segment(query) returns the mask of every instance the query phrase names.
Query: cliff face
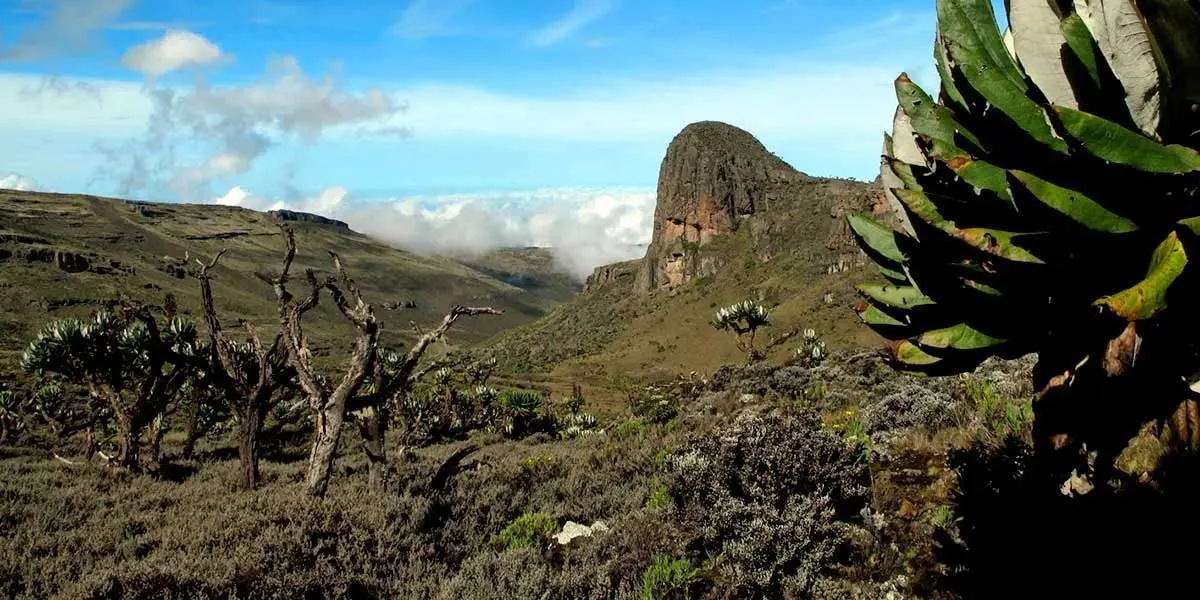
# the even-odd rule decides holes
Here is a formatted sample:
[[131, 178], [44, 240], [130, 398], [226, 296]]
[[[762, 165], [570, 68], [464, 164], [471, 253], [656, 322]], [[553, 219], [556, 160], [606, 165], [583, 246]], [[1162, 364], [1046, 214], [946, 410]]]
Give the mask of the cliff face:
[[[803, 263], [811, 274], [834, 274], [865, 264], [843, 217], [848, 210], [881, 210], [887, 205], [880, 186], [849, 180], [809, 177], [768, 151], [755, 137], [742, 129], [724, 123], [708, 121], [688, 125], [670, 142], [660, 168], [652, 239], [642, 260], [598, 267], [585, 285], [585, 293], [606, 285], [631, 285], [640, 294], [672, 290], [694, 279], [715, 274], [732, 261], [751, 260], [764, 263], [783, 257]], [[746, 242], [735, 251], [714, 242], [742, 230]]]

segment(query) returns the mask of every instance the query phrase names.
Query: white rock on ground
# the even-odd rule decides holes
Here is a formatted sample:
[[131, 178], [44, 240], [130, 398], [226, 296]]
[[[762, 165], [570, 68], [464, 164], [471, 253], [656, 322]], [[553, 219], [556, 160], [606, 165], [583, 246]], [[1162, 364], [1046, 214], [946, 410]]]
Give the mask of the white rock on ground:
[[569, 520], [563, 527], [562, 531], [554, 536], [556, 540], [560, 545], [568, 544], [577, 537], [590, 537], [595, 533], [607, 532], [609, 529], [603, 521], [596, 521], [593, 525], [589, 527]]

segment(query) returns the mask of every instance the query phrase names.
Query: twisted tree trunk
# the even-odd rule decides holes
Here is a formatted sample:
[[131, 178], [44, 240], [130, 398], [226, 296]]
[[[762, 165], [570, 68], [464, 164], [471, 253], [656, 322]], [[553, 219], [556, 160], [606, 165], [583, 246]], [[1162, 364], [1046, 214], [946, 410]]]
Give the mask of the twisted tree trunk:
[[306, 480], [308, 495], [320, 498], [326, 494], [341, 434], [344, 417], [344, 406], [340, 408], [331, 407], [317, 414], [313, 445], [310, 454]]
[[362, 447], [368, 463], [368, 474], [369, 484], [372, 488], [381, 489], [386, 488], [388, 467], [386, 449], [386, 435], [388, 427], [388, 410], [385, 406], [374, 409], [367, 409], [365, 415], [358, 421], [358, 427], [362, 441]]
[[145, 425], [134, 416], [122, 413], [116, 413], [117, 434], [119, 450], [115, 460], [115, 466], [135, 473], [141, 471], [140, 454], [140, 438]]
[[199, 413], [200, 403], [198, 399], [194, 399], [189, 405], [185, 417], [185, 438], [181, 456], [185, 459], [190, 459], [194, 457], [195, 446], [199, 436]]
[[264, 416], [259, 410], [249, 410], [239, 422], [239, 458], [242, 488], [246, 491], [253, 490], [259, 480], [259, 455], [258, 446], [263, 426]]

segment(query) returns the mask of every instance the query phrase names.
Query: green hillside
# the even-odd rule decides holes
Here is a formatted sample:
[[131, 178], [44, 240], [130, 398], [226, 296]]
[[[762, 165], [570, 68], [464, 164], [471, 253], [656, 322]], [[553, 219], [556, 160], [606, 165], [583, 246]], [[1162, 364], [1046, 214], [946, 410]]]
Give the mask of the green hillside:
[[[221, 249], [229, 250], [213, 273], [217, 305], [226, 319], [244, 318], [262, 327], [272, 327], [276, 320], [276, 306], [270, 287], [254, 274], [277, 272], [282, 261], [282, 238], [273, 215], [229, 206], [137, 203], [88, 196], [4, 191], [0, 193], [0, 369], [13, 367], [26, 341], [50, 318], [84, 315], [123, 295], [158, 304], [168, 292], [175, 295], [184, 312], [199, 310], [199, 286], [192, 273], [195, 258], [208, 259]], [[388, 303], [415, 302], [415, 307], [394, 311], [380, 310], [386, 344], [402, 344], [414, 335], [409, 321], [425, 326], [439, 320], [451, 304], [493, 305], [506, 311], [505, 316], [465, 320], [451, 333], [450, 342], [458, 344], [482, 340], [504, 329], [532, 321], [575, 292], [576, 284], [571, 279], [550, 275], [545, 251], [505, 254], [501, 264], [496, 253], [478, 258], [479, 266], [492, 265], [488, 274], [448, 258], [423, 256], [392, 248], [334, 222], [313, 221], [291, 221], [297, 232], [298, 254], [295, 273], [308, 266], [327, 273], [331, 267], [327, 251], [336, 250], [377, 309]], [[323, 303], [308, 321], [315, 348], [324, 353], [341, 348], [345, 324], [331, 303]], [[512, 274], [526, 274], [525, 280], [511, 279]], [[524, 287], [505, 282], [505, 276]]]

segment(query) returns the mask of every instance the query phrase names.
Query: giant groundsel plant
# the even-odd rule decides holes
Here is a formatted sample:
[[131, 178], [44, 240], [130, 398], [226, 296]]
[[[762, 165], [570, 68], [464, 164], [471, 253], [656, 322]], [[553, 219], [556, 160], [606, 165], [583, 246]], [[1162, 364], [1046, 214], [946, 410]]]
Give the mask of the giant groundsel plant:
[[863, 213], [850, 216], [850, 223], [862, 247], [880, 268], [885, 281], [861, 285], [860, 318], [885, 337], [897, 368], [935, 374], [969, 371], [989, 356], [1037, 354], [1038, 442], [1055, 448], [1084, 443], [1114, 452], [1146, 421], [1167, 422], [1174, 441], [1195, 447], [1200, 439], [1193, 383], [1200, 366], [1197, 267], [1200, 262], [1200, 108], [1200, 1], [1187, 0], [1011, 0], [1005, 4], [1010, 30], [1002, 35], [989, 0], [938, 0], [935, 58], [942, 85], [936, 98], [902, 74], [894, 83], [899, 103], [891, 135], [885, 135], [881, 175], [893, 214], [884, 221]]

